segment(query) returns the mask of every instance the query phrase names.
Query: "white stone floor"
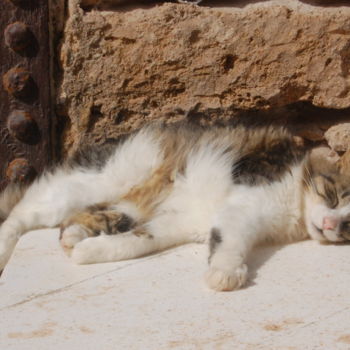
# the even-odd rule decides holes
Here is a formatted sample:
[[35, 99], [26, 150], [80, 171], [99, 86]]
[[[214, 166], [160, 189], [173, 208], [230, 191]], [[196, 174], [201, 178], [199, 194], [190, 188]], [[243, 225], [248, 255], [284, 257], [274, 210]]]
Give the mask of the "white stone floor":
[[22, 238], [0, 281], [0, 349], [41, 350], [83, 349], [92, 350], [166, 349], [231, 350], [248, 349], [285, 350], [350, 349], [350, 245], [328, 246], [309, 241], [282, 247], [267, 247], [258, 249], [250, 262], [251, 274], [247, 288], [235, 292], [217, 293], [207, 289], [202, 280], [202, 276], [206, 267], [206, 247], [199, 245], [184, 246], [154, 256], [124, 262], [84, 266], [74, 266], [59, 248], [57, 230], [41, 230], [32, 232]]

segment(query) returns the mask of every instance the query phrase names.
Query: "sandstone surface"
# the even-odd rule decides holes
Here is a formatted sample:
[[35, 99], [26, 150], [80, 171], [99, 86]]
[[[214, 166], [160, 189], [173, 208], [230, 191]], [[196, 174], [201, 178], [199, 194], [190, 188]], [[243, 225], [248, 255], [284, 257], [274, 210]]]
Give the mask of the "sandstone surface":
[[[172, 3], [126, 6], [115, 6], [107, 10], [102, 8], [84, 10], [76, 0], [70, 0], [68, 18], [66, 23], [60, 56], [61, 75], [58, 86], [57, 111], [61, 119], [63, 155], [68, 154], [82, 143], [100, 143], [132, 130], [155, 119], [169, 122], [185, 119], [200, 123], [226, 123], [236, 119], [272, 120], [287, 123], [296, 118], [297, 122], [295, 129], [301, 136], [316, 141], [322, 140], [325, 130], [339, 119], [347, 119], [350, 113], [350, 6], [323, 7], [309, 1], [292, 1], [239, 2], [235, 5], [215, 5], [216, 1], [202, 2], [206, 6]], [[318, 111], [325, 116], [320, 123], [317, 118]], [[315, 116], [309, 121], [310, 113]]]
[[350, 149], [350, 123], [340, 123], [329, 128], [325, 134], [325, 138], [332, 149], [337, 152], [345, 152]]

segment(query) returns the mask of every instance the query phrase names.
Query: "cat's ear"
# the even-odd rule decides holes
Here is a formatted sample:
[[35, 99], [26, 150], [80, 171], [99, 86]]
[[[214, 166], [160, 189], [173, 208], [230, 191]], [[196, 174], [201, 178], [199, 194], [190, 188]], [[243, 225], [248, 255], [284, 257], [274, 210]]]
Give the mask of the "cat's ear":
[[[338, 154], [329, 148], [325, 146], [321, 146], [315, 148], [311, 150], [308, 161], [310, 170], [312, 174], [316, 175], [317, 174], [337, 172], [339, 169], [340, 165], [339, 163], [341, 159]], [[349, 170], [350, 168], [350, 156], [349, 158]]]

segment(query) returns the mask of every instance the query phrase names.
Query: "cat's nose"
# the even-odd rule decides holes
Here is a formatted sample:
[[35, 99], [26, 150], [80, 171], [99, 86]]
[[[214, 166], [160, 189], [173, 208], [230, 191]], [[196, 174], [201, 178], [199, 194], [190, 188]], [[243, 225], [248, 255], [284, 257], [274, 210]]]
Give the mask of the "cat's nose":
[[339, 221], [336, 217], [328, 216], [327, 216], [323, 218], [323, 222], [322, 227], [323, 230], [332, 230], [336, 229], [337, 225], [338, 225]]

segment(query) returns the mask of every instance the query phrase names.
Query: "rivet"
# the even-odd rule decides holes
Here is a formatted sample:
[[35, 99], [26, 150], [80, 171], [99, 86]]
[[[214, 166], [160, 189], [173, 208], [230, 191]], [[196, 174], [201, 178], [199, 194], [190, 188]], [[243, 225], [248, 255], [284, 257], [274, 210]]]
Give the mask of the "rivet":
[[37, 174], [36, 170], [30, 165], [29, 164], [27, 160], [23, 158], [17, 158], [10, 162], [10, 163], [7, 168], [6, 173], [6, 177], [10, 182], [21, 183], [27, 183], [33, 181]]
[[40, 139], [40, 133], [37, 124], [33, 118], [28, 112], [20, 110], [14, 110], [9, 116], [7, 122], [7, 126], [10, 133], [12, 135], [17, 139], [25, 143], [33, 145], [38, 143]]
[[29, 45], [33, 44], [33, 39], [34, 37], [28, 26], [21, 22], [15, 22], [8, 25], [4, 32], [5, 41], [6, 45], [15, 51], [20, 52], [26, 49]]
[[15, 97], [20, 98], [26, 99], [34, 97], [36, 93], [36, 87], [34, 82], [31, 76], [30, 72], [20, 67], [16, 67], [18, 68], [13, 68], [3, 75], [3, 83], [4, 87], [7, 92]]

